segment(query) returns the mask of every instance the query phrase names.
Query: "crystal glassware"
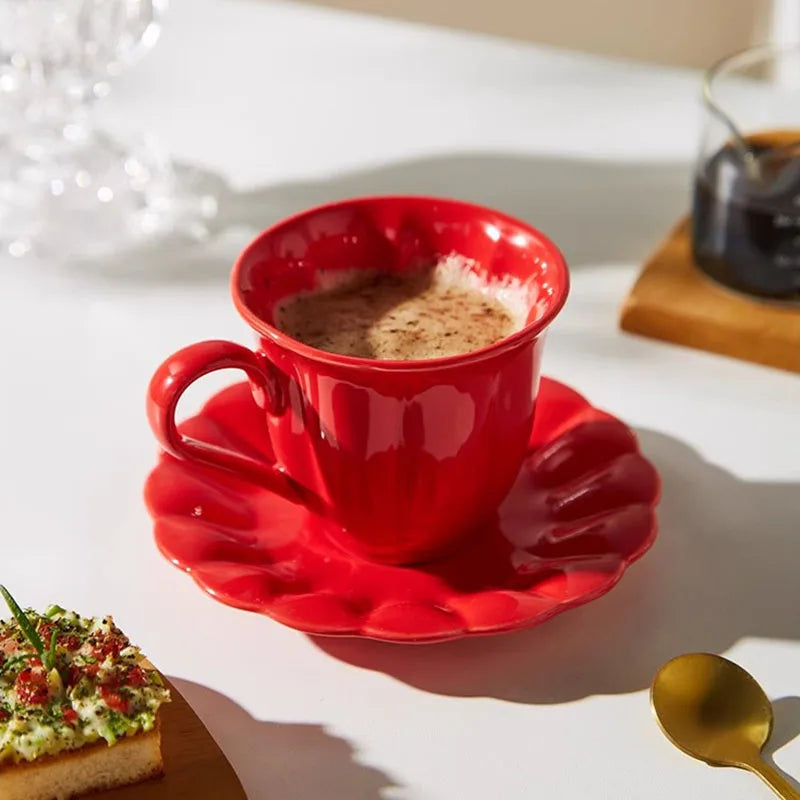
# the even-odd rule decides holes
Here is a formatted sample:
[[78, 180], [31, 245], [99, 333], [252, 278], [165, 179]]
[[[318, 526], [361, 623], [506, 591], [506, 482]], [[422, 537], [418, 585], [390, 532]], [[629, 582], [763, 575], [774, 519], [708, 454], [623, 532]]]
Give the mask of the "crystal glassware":
[[0, 252], [13, 258], [33, 254], [53, 258], [104, 256], [187, 224], [187, 207], [178, 190], [170, 160], [145, 136], [119, 138], [91, 124], [90, 106], [109, 92], [111, 80], [153, 46], [159, 37], [160, 21], [168, 0], [0, 0]]

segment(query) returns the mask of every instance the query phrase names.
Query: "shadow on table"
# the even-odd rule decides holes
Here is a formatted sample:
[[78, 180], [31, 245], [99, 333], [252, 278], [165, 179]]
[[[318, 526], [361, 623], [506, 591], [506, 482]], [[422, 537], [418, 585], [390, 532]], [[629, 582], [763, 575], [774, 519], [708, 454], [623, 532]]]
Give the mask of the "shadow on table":
[[764, 751], [764, 758], [769, 764], [779, 770], [796, 789], [800, 792], [800, 780], [784, 772], [775, 764], [774, 755], [786, 745], [793, 741], [800, 733], [800, 696], [788, 696], [772, 701], [774, 716], [774, 724], [772, 733]]
[[[779, 639], [800, 639], [800, 596], [798, 531], [800, 485], [746, 482], [703, 460], [695, 451], [674, 438], [650, 431], [639, 432], [643, 450], [661, 472], [664, 494], [659, 509], [661, 532], [651, 552], [631, 568], [614, 590], [599, 600], [559, 616], [537, 628], [516, 634], [413, 647], [353, 639], [313, 638], [316, 645], [330, 655], [361, 668], [379, 671], [426, 691], [452, 696], [488, 696], [521, 703], [562, 703], [592, 695], [634, 692], [646, 688], [660, 665], [677, 654], [694, 651], [724, 652], [743, 636]], [[794, 735], [800, 732], [794, 712]]]
[[383, 796], [383, 789], [397, 785], [379, 770], [359, 763], [349, 743], [328, 733], [320, 725], [265, 722], [254, 718], [232, 700], [204, 686], [181, 679], [169, 678], [178, 690], [224, 745], [224, 752], [234, 766], [250, 800], [308, 800], [312, 798], [325, 798], [329, 800], [378, 800]]
[[[227, 281], [232, 259], [254, 233], [290, 214], [315, 205], [349, 197], [393, 193], [452, 197], [487, 205], [523, 219], [542, 229], [562, 248], [571, 266], [642, 260], [688, 205], [689, 167], [681, 163], [618, 162], [574, 158], [483, 153], [466, 153], [422, 157], [306, 182], [278, 184], [237, 193], [221, 176], [185, 166], [178, 172], [188, 191], [214, 197], [219, 212], [209, 224], [211, 239], [201, 244], [166, 240], [97, 264], [97, 271], [108, 278], [163, 282]], [[226, 246], [217, 241], [223, 233], [235, 230], [241, 233]]]

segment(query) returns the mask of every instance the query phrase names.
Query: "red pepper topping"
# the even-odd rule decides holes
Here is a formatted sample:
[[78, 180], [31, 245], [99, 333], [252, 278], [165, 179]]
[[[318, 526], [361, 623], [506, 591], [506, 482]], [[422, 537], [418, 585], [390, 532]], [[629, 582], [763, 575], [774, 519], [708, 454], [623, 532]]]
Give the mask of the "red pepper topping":
[[19, 702], [23, 705], [45, 705], [49, 698], [49, 690], [44, 672], [40, 669], [34, 669], [29, 667], [22, 670], [17, 677], [15, 688]]
[[79, 649], [81, 645], [80, 639], [76, 636], [72, 634], [64, 634], [58, 638], [58, 644], [69, 652], [74, 651]]
[[134, 665], [128, 672], [125, 683], [133, 687], [142, 687], [147, 685], [147, 676], [140, 666]]
[[114, 685], [101, 685], [99, 688], [100, 695], [110, 709], [126, 714], [130, 712], [130, 703], [128, 699], [120, 693], [120, 692]]
[[123, 635], [110, 633], [98, 636], [96, 642], [93, 647], [93, 655], [101, 662], [110, 655], [114, 659], [118, 658], [121, 650], [129, 645], [127, 638]]
[[53, 625], [47, 622], [40, 622], [37, 631], [46, 650], [49, 646], [54, 628]]

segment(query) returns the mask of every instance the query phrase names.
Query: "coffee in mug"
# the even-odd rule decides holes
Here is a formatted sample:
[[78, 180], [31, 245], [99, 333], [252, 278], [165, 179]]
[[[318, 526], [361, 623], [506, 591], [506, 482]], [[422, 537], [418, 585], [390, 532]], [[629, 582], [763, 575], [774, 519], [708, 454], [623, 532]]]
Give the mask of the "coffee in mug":
[[[525, 323], [524, 298], [511, 296], [508, 289], [479, 279], [458, 257], [450, 257], [431, 267], [403, 273], [362, 270], [338, 274], [333, 285], [287, 298], [276, 309], [275, 326], [303, 343], [324, 351], [363, 358], [386, 360], [421, 360], [465, 354], [491, 345], [523, 327]], [[498, 299], [498, 292], [506, 293], [508, 306]]]

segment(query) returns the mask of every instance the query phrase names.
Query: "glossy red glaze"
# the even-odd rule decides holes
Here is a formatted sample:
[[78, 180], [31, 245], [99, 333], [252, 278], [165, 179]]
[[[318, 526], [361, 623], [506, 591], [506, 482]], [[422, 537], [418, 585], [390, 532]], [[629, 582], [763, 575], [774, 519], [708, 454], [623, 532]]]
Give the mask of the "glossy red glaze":
[[[445, 553], [492, 515], [510, 488], [525, 453], [533, 419], [544, 330], [563, 305], [568, 289], [567, 269], [555, 245], [528, 225], [487, 209], [461, 202], [409, 197], [388, 197], [347, 201], [305, 212], [265, 231], [242, 253], [234, 268], [231, 291], [238, 310], [258, 335], [257, 353], [227, 342], [203, 342], [176, 353], [158, 369], [149, 387], [148, 410], [151, 425], [162, 446], [173, 455], [235, 473], [333, 519], [347, 545], [365, 556], [389, 563], [416, 563]], [[526, 327], [489, 347], [468, 354], [424, 361], [376, 361], [321, 352], [292, 339], [272, 326], [274, 306], [285, 297], [317, 286], [321, 275], [352, 269], [411, 270], [454, 252], [474, 261], [472, 268], [488, 278], [517, 282], [529, 308]], [[179, 436], [174, 423], [175, 408], [183, 390], [200, 375], [227, 367], [239, 367], [248, 374], [257, 404], [265, 410], [272, 445], [269, 459], [236, 441], [211, 443]]]
[[[597, 598], [614, 586], [629, 565], [648, 549], [656, 536], [655, 505], [659, 495], [659, 476], [639, 451], [634, 434], [619, 421], [590, 406], [580, 395], [555, 381], [542, 380], [535, 426], [513, 488], [496, 513], [454, 555], [416, 567], [387, 566], [364, 558], [340, 545], [337, 525], [246, 480], [164, 454], [146, 482], [146, 502], [155, 523], [155, 538], [162, 553], [220, 602], [268, 615], [287, 625], [309, 633], [360, 636], [400, 642], [424, 642], [507, 631], [535, 625], [560, 612]], [[245, 384], [234, 385], [215, 396], [198, 416], [184, 422], [183, 432], [221, 447], [236, 445], [269, 460], [273, 455], [263, 416]]]

